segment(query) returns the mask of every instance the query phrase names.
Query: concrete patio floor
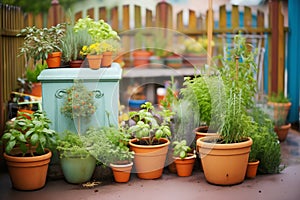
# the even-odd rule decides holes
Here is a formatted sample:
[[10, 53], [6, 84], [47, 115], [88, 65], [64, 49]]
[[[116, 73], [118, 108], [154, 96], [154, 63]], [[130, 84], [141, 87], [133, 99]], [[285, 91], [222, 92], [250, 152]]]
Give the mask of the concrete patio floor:
[[39, 190], [30, 192], [18, 191], [12, 188], [7, 171], [2, 170], [0, 176], [0, 199], [6, 200], [15, 199], [21, 200], [34, 199], [50, 200], [55, 199], [72, 200], [87, 199], [91, 200], [96, 199], [106, 200], [129, 199], [135, 200], [136, 199], [143, 200], [154, 199], [158, 200], [163, 199], [175, 199], [173, 200], [182, 199], [189, 200], [198, 199], [220, 199], [224, 200], [231, 199], [241, 199], [245, 200], [249, 199], [276, 200], [300, 200], [300, 133], [293, 130], [290, 130], [287, 140], [281, 143], [282, 159], [282, 163], [288, 166], [279, 174], [269, 175], [259, 175], [254, 179], [246, 179], [243, 183], [232, 186], [218, 186], [207, 183], [201, 170], [194, 170], [193, 175], [189, 177], [179, 177], [175, 174], [169, 173], [167, 169], [164, 172], [162, 178], [155, 180], [141, 180], [137, 178], [135, 174], [131, 174], [130, 182], [122, 184], [111, 181], [105, 181], [94, 187], [90, 188], [85, 188], [80, 185], [74, 185], [66, 183], [63, 179], [55, 180], [48, 180], [45, 187]]

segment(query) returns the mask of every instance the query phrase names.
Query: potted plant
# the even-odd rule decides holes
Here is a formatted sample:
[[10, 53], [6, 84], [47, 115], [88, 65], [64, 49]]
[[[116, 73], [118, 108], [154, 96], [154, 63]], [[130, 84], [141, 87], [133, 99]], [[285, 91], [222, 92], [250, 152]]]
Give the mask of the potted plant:
[[180, 91], [183, 100], [188, 102], [193, 105], [194, 109], [198, 110], [199, 116], [199, 120], [198, 118], [199, 126], [193, 131], [196, 135], [196, 140], [204, 136], [213, 135], [217, 136], [217, 131], [218, 127], [216, 122], [219, 120], [215, 119], [211, 121], [212, 117], [217, 117], [211, 113], [215, 110], [212, 107], [212, 98], [213, 92], [216, 88], [213, 87], [218, 83], [218, 77], [212, 76], [209, 77], [204, 75], [197, 75], [193, 78], [188, 77], [184, 79], [183, 87]]
[[101, 64], [103, 49], [101, 47], [101, 43], [97, 42], [95, 43], [93, 43], [88, 46], [83, 46], [81, 51], [80, 52], [81, 55], [86, 57], [88, 61], [89, 67], [96, 70], [100, 68]]
[[250, 134], [253, 142], [249, 156], [249, 162], [254, 161], [259, 161], [257, 171], [263, 174], [268, 174], [279, 173], [283, 168], [281, 165], [281, 155], [280, 144], [278, 141], [278, 137], [274, 131], [274, 127], [273, 123], [268, 114], [264, 112], [261, 108], [255, 107], [251, 110], [250, 114], [253, 120], [253, 125]]
[[269, 108], [272, 112], [271, 111], [270, 116], [273, 120], [274, 126], [275, 124], [274, 130], [277, 134], [279, 139], [279, 141], [283, 142], [286, 138], [288, 133], [288, 131], [291, 126], [291, 124], [286, 122], [287, 118], [291, 105], [291, 103], [288, 98], [284, 96], [285, 95], [281, 92], [277, 94], [273, 94], [268, 98], [268, 102], [267, 104]]
[[[46, 59], [49, 68], [52, 67], [60, 67], [61, 50], [61, 46], [62, 38], [65, 32], [65, 28], [64, 24], [58, 24], [49, 28], [38, 28], [34, 26], [25, 28], [21, 30], [21, 32], [16, 36], [24, 36], [24, 43], [20, 50], [20, 55], [25, 55], [26, 61], [30, 59], [28, 58], [33, 58], [35, 65], [37, 61], [42, 60], [42, 65]], [[57, 60], [53, 58], [59, 58]]]
[[132, 161], [134, 156], [134, 152], [130, 150], [128, 145], [130, 139], [130, 135], [126, 133], [126, 131], [119, 130], [119, 129], [113, 126], [108, 127], [104, 127], [100, 128], [98, 132], [95, 132], [95, 136], [101, 140], [101, 148], [97, 153], [96, 158], [97, 156], [99, 162], [111, 167], [113, 172], [115, 182], [124, 183], [129, 181], [130, 177], [131, 170], [133, 165]]
[[166, 156], [170, 142], [167, 137], [171, 136], [170, 125], [171, 118], [173, 114], [170, 110], [164, 110], [158, 113], [154, 109], [153, 105], [149, 102], [147, 102], [141, 106], [142, 109], [138, 111], [132, 111], [129, 113], [130, 117], [129, 121], [131, 126], [127, 127], [127, 132], [135, 138], [129, 141], [130, 149], [135, 152], [134, 161], [137, 172], [138, 177], [142, 179], [155, 179], [161, 177], [166, 158]]
[[[220, 71], [224, 86], [224, 92], [226, 96], [224, 109], [220, 111], [220, 115], [222, 120], [218, 131], [221, 136], [209, 136], [198, 139], [197, 144], [199, 151], [205, 177], [208, 182], [219, 185], [228, 185], [237, 184], [243, 182], [246, 172], [250, 149], [252, 144], [252, 140], [249, 136], [252, 121], [247, 111], [254, 106], [253, 99], [255, 95], [256, 82], [253, 76], [256, 66], [254, 60], [254, 55], [252, 51], [248, 50], [245, 38], [240, 35], [236, 35], [234, 38], [234, 42], [235, 46], [229, 52], [228, 57], [223, 58], [223, 65]], [[211, 106], [219, 106], [213, 104]]]
[[108, 40], [104, 40], [100, 43], [103, 54], [102, 52], [102, 58], [101, 67], [110, 67], [112, 63], [113, 59], [113, 54], [117, 52], [119, 50], [120, 46], [119, 41], [118, 41], [114, 39], [106, 39]]
[[36, 78], [40, 75], [41, 71], [47, 68], [47, 65], [40, 64], [36, 64], [35, 68], [33, 69], [27, 67], [26, 74], [27, 81], [31, 84], [31, 95], [41, 97], [42, 95], [42, 91], [41, 82]]
[[82, 64], [84, 59], [84, 56], [80, 54], [80, 50], [81, 50], [83, 46], [88, 45], [92, 43], [91, 37], [87, 31], [85, 30], [80, 30], [76, 32], [75, 32], [74, 28], [74, 24], [73, 23], [71, 24], [67, 24], [66, 29], [66, 33], [64, 37], [62, 39], [62, 46], [63, 58], [62, 56], [63, 61], [69, 63], [71, 68], [77, 68], [81, 67]]
[[5, 148], [4, 158], [5, 158], [8, 168], [12, 185], [15, 189], [22, 190], [36, 190], [45, 186], [48, 167], [52, 154], [50, 150], [52, 148], [56, 145], [56, 132], [49, 128], [50, 121], [43, 112], [37, 111], [32, 114], [27, 114], [29, 117], [23, 115], [17, 116], [15, 120], [8, 127], [1, 139], [4, 144]]
[[[67, 117], [73, 120], [77, 123], [77, 133], [73, 133], [67, 132], [64, 137], [59, 140], [57, 148], [59, 152], [61, 160], [62, 169], [64, 174], [67, 181], [71, 183], [81, 183], [87, 181], [91, 178], [93, 172], [96, 165], [96, 158], [90, 155], [88, 149], [89, 144], [94, 144], [88, 137], [82, 135], [82, 126], [95, 112], [97, 108], [95, 104], [93, 92], [89, 90], [80, 80], [76, 80], [73, 85], [66, 90], [66, 95], [63, 104], [61, 108], [61, 112]], [[87, 166], [86, 170], [82, 173], [80, 173], [82, 164]]]
[[171, 144], [173, 144], [173, 152], [174, 160], [176, 167], [177, 175], [180, 176], [184, 177], [189, 176], [192, 174], [193, 169], [196, 158], [196, 156], [192, 151], [192, 150], [187, 144], [186, 140], [181, 140], [183, 141], [175, 141]]

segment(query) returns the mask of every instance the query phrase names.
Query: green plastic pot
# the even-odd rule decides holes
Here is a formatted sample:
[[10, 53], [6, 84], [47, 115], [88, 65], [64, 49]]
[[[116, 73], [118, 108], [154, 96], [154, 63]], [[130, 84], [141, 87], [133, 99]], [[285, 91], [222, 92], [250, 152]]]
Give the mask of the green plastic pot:
[[61, 165], [63, 173], [65, 178], [68, 183], [77, 184], [83, 183], [89, 181], [91, 178], [95, 169], [96, 164], [96, 160], [93, 156], [89, 156], [85, 158], [73, 157], [65, 158], [61, 158]]

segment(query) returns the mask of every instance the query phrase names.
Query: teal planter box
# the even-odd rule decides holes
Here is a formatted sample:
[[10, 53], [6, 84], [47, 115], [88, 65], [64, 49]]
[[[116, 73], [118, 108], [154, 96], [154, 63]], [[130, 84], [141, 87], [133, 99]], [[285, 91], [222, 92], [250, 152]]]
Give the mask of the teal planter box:
[[[43, 70], [38, 78], [42, 83], [42, 99], [43, 109], [52, 122], [51, 127], [53, 129], [60, 133], [66, 130], [77, 132], [77, 123], [74, 121], [64, 116], [60, 111], [63, 103], [66, 89], [72, 86], [75, 79], [83, 80], [84, 85], [95, 94], [94, 98], [96, 102], [97, 110], [91, 117], [89, 121], [82, 123], [81, 128], [82, 134], [88, 127], [97, 127], [108, 126], [110, 120], [110, 124], [117, 125], [118, 123], [119, 88], [119, 81], [122, 75], [122, 70], [118, 63], [113, 63], [111, 68], [101, 68], [97, 70], [93, 70], [88, 68], [65, 68], [49, 69]], [[106, 112], [109, 112], [109, 122], [106, 113]]]

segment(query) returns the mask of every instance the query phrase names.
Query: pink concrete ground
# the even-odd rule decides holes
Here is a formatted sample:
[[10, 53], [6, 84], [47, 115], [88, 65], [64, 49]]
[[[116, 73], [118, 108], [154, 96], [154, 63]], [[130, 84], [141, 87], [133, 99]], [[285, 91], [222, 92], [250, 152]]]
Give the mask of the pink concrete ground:
[[201, 199], [205, 200], [210, 199], [234, 200], [239, 199], [246, 200], [250, 199], [275, 200], [300, 200], [300, 133], [294, 131], [290, 131], [287, 140], [281, 144], [282, 156], [282, 163], [288, 166], [279, 174], [271, 175], [259, 175], [254, 179], [246, 179], [242, 184], [231, 186], [217, 186], [207, 183], [201, 170], [194, 170], [193, 175], [185, 178], [172, 174], [165, 170], [162, 178], [155, 180], [141, 180], [137, 178], [135, 174], [131, 174], [131, 180], [127, 183], [121, 185], [110, 180], [102, 183], [92, 188], [85, 188], [79, 185], [72, 185], [67, 183], [63, 180], [48, 180], [45, 187], [40, 190], [28, 192], [19, 191], [12, 189], [7, 171], [2, 170], [0, 176], [0, 200], [16, 199], [25, 200], [30, 199], [50, 200], [54, 199], [71, 200], [90, 199], [112, 200], [119, 199], [144, 200], [153, 199], [157, 200], [182, 199], [186, 200]]

